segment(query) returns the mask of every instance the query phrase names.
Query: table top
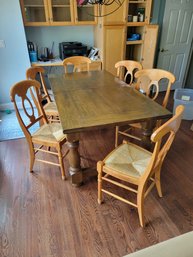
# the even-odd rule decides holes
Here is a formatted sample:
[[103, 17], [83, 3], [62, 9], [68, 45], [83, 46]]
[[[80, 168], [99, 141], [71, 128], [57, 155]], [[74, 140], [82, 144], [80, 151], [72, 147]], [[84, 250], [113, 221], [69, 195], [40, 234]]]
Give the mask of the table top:
[[50, 74], [49, 77], [50, 82], [54, 95], [64, 133], [82, 132], [81, 131], [126, 124], [136, 122], [141, 122], [150, 119], [162, 119], [171, 117], [171, 113], [160, 105], [150, 99], [113, 76], [113, 75], [106, 71], [94, 71], [90, 72], [83, 72], [67, 74]]

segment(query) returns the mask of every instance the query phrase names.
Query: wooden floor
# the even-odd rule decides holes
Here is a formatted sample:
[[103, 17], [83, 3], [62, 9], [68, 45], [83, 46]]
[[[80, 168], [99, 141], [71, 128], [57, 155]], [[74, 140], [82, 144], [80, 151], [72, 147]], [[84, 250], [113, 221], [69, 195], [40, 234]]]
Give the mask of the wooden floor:
[[[145, 220], [147, 224], [143, 230], [139, 225], [137, 211], [124, 203], [105, 195], [105, 204], [97, 205], [97, 185], [96, 178], [88, 179], [84, 186], [77, 188], [71, 186], [69, 178], [65, 181], [61, 180], [59, 168], [37, 163], [36, 162], [33, 175], [29, 173], [29, 161], [28, 150], [25, 139], [0, 142], [0, 256], [21, 257], [119, 257], [184, 233], [193, 230], [193, 132], [189, 130], [192, 122], [184, 121], [163, 166], [162, 173], [162, 186], [164, 198], [160, 199], [155, 189], [150, 193], [145, 202]], [[103, 158], [113, 147], [114, 135], [112, 130], [102, 130], [82, 135], [80, 143], [80, 152], [83, 157], [82, 163], [84, 167], [96, 165], [96, 161]], [[66, 160], [65, 165], [67, 170], [68, 164]]]

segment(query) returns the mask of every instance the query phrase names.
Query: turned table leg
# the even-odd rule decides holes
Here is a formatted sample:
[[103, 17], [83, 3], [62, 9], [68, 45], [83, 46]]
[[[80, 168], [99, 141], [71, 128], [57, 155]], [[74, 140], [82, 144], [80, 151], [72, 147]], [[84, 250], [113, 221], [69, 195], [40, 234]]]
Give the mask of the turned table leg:
[[151, 120], [153, 119], [149, 120], [146, 122], [144, 122], [143, 130], [142, 143], [143, 147], [147, 149], [147, 150], [151, 150], [152, 148], [151, 136], [156, 125], [156, 120]]
[[83, 180], [82, 170], [81, 168], [80, 161], [80, 157], [78, 149], [79, 145], [79, 140], [76, 139], [69, 135], [68, 137], [67, 135], [67, 140], [68, 140], [67, 144], [69, 148], [69, 152], [68, 157], [70, 167], [69, 168], [69, 172], [71, 176], [71, 179], [72, 185], [76, 186], [80, 186], [82, 184]]

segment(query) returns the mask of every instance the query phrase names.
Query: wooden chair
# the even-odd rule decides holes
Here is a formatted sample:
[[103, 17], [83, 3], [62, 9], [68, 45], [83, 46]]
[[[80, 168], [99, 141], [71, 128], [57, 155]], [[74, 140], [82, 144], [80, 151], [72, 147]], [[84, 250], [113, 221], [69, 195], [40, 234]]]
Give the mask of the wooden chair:
[[72, 56], [74, 57], [69, 57], [63, 60], [63, 62], [65, 73], [68, 73], [68, 67], [69, 65], [73, 65], [74, 66], [73, 68], [73, 72], [85, 71], [89, 71], [89, 65], [91, 62], [91, 61], [88, 57], [82, 56]]
[[[151, 139], [155, 144], [154, 149], [152, 153], [136, 145], [129, 142], [125, 142], [112, 151], [104, 160], [97, 163], [98, 179], [98, 203], [102, 203], [102, 192], [114, 197], [137, 208], [141, 227], [144, 227], [144, 201], [146, 196], [150, 192], [154, 185], [156, 186], [159, 196], [162, 197], [162, 193], [160, 179], [161, 168], [165, 157], [173, 142], [175, 135], [178, 130], [180, 125], [184, 107], [181, 105], [176, 108], [176, 113], [173, 117], [160, 127], [152, 134]], [[108, 182], [136, 194], [136, 203], [128, 200], [111, 192], [110, 190], [106, 189], [102, 186], [103, 181]], [[129, 186], [122, 182], [129, 182]]]
[[43, 107], [46, 114], [50, 122], [59, 122], [59, 116], [58, 111], [56, 105], [54, 101], [52, 101], [47, 89], [45, 81], [44, 76], [45, 71], [43, 67], [30, 67], [26, 72], [26, 78], [28, 79], [35, 80], [39, 74], [40, 78], [41, 84], [42, 97], [42, 101], [44, 100], [48, 101], [47, 102]]
[[[166, 88], [165, 95], [161, 104], [164, 108], [166, 108], [168, 101], [171, 89], [172, 84], [175, 82], [175, 76], [171, 73], [167, 71], [158, 69], [145, 69], [143, 70], [137, 71], [134, 76], [137, 80], [137, 82], [133, 85], [135, 89], [139, 90], [140, 91], [153, 100], [157, 99], [160, 92], [160, 83], [163, 79], [167, 79], [167, 83]], [[118, 145], [118, 141], [119, 135], [121, 135], [135, 139], [141, 142], [141, 138], [132, 134], [131, 131], [133, 129], [143, 129], [144, 124], [140, 123], [136, 123], [134, 124], [129, 124], [126, 128], [122, 129], [121, 127], [117, 126], [116, 125], [115, 140], [115, 147], [119, 146]], [[157, 121], [156, 126], [157, 127], [161, 125], [161, 121]]]
[[[50, 154], [58, 157], [59, 163], [38, 159], [36, 157], [36, 161], [39, 161], [57, 166], [59, 166], [61, 170], [62, 179], [65, 180], [65, 171], [64, 169], [63, 158], [67, 155], [62, 153], [62, 147], [66, 141], [66, 135], [64, 134], [60, 123], [48, 123], [48, 121], [43, 108], [40, 101], [41, 100], [40, 89], [40, 82], [33, 80], [24, 80], [16, 84], [11, 88], [10, 93], [11, 100], [14, 104], [15, 109], [17, 118], [28, 143], [30, 154], [30, 172], [32, 172], [35, 159], [35, 155], [39, 152]], [[16, 101], [17, 97], [22, 103], [24, 113], [29, 123], [27, 125], [22, 117]], [[34, 133], [30, 133], [29, 129], [38, 122], [42, 125]], [[35, 99], [34, 104], [38, 110], [38, 114], [36, 115], [34, 110], [33, 103], [34, 97]], [[57, 152], [50, 151], [50, 147], [56, 148]], [[28, 95], [29, 91], [32, 96], [32, 101]], [[26, 108], [26, 104], [29, 104], [29, 108]], [[42, 149], [45, 145], [46, 149]]]
[[[132, 85], [134, 81], [134, 74], [138, 71], [142, 70], [142, 66], [139, 62], [130, 60], [122, 60], [124, 61], [120, 61], [115, 64], [115, 68], [117, 68], [117, 77], [121, 80], [122, 80], [127, 83], [127, 84]], [[118, 144], [118, 140], [119, 134], [124, 134], [128, 131], [127, 130], [122, 131], [119, 126], [116, 126], [115, 135], [115, 146], [116, 148]], [[128, 79], [128, 75], [130, 76], [129, 81]]]
[[[115, 68], [117, 68], [117, 77], [125, 82], [131, 85], [133, 83], [134, 77], [134, 73], [139, 70], [142, 70], [142, 65], [138, 62], [130, 60], [122, 60], [124, 61], [120, 61], [115, 64]], [[129, 74], [130, 76], [129, 83], [128, 83], [127, 79]], [[125, 76], [124, 74], [124, 70], [126, 70]]]

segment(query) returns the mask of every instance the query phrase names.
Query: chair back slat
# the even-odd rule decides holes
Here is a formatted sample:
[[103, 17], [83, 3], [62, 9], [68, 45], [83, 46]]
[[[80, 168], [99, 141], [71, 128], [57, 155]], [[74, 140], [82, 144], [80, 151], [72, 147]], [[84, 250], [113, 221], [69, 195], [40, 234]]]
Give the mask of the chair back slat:
[[[121, 61], [120, 61], [115, 64], [115, 68], [117, 68], [117, 77], [125, 82], [126, 82], [131, 85], [133, 83], [134, 77], [134, 73], [140, 70], [142, 70], [142, 65], [138, 62], [130, 60], [123, 60]], [[127, 81], [128, 75], [130, 75], [130, 79], [129, 82]]]
[[63, 60], [63, 64], [65, 72], [66, 73], [68, 73], [68, 67], [69, 65], [73, 65], [73, 72], [88, 71], [89, 71], [90, 67], [91, 60], [87, 57], [83, 56], [71, 56], [73, 57], [69, 57]]
[[[168, 82], [166, 86], [166, 90], [164, 98], [162, 104], [163, 107], [166, 107], [168, 102], [172, 84], [175, 82], [175, 76], [171, 73], [167, 71], [159, 69], [145, 69], [143, 70], [137, 71], [135, 74], [135, 75], [136, 80], [137, 78], [136, 89], [141, 90], [148, 96], [154, 100], [156, 100], [159, 94], [160, 90], [160, 84], [161, 80], [166, 79], [168, 80]], [[150, 95], [153, 94], [153, 96]]]
[[41, 89], [42, 93], [41, 97], [42, 99], [40, 100], [42, 100], [46, 99], [48, 103], [52, 101], [47, 89], [45, 81], [45, 71], [43, 67], [39, 67], [37, 66], [35, 67], [31, 67], [27, 69], [26, 74], [26, 79], [37, 80], [37, 76], [39, 75], [41, 84]]
[[[37, 117], [35, 122], [41, 121], [41, 120], [43, 117], [43, 115], [41, 115]], [[31, 123], [27, 125], [26, 128], [28, 129], [34, 125], [35, 124]]]
[[[26, 94], [25, 99], [23, 96], [22, 99], [22, 105], [24, 112], [29, 119], [31, 123], [34, 123], [36, 119], [35, 117], [34, 108], [31, 101], [30, 100]], [[24, 102], [27, 102], [29, 105], [32, 112], [31, 116], [30, 113], [29, 114], [26, 108], [26, 104], [25, 106]]]
[[[152, 155], [152, 159], [146, 171], [143, 176], [144, 176], [146, 181], [153, 173], [155, 173], [156, 169], [160, 169], [164, 160], [164, 159], [172, 144], [176, 134], [180, 126], [183, 113], [184, 109], [184, 106], [180, 105], [176, 108], [176, 112], [174, 116], [169, 120], [161, 126], [152, 134], [151, 139], [155, 144], [154, 150]], [[163, 138], [165, 138], [165, 136], [169, 136], [165, 140], [163, 144]]]
[[[40, 97], [39, 92], [40, 88], [40, 84], [38, 81], [32, 80], [25, 80], [15, 84], [11, 89], [10, 92], [10, 96], [11, 100], [14, 104], [15, 109], [17, 118], [18, 118], [19, 123], [25, 135], [29, 136], [32, 134], [29, 132], [29, 128], [39, 121], [42, 121], [43, 123], [47, 123], [47, 120], [44, 112], [42, 107], [40, 103]], [[20, 103], [21, 101], [25, 116], [28, 118], [29, 122], [27, 125], [24, 121], [24, 116], [21, 115], [21, 110], [18, 106], [19, 101]], [[31, 95], [32, 99], [28, 98], [28, 93], [32, 94], [32, 87], [33, 89], [33, 95]], [[37, 109], [39, 113], [35, 114], [34, 105]], [[32, 101], [35, 97], [36, 101]], [[17, 98], [20, 98], [18, 102]]]

